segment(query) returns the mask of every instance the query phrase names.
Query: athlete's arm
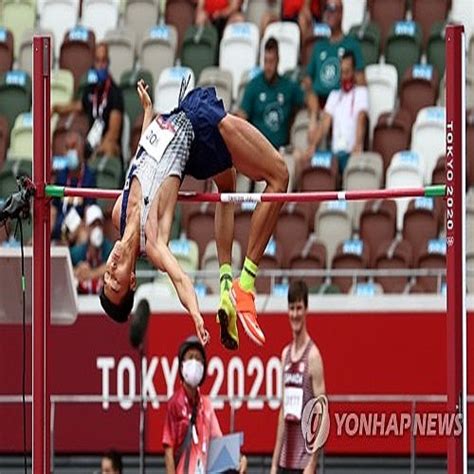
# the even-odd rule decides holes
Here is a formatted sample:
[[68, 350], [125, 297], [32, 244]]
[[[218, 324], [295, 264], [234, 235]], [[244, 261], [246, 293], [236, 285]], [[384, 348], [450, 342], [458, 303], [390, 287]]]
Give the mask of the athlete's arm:
[[173, 454], [173, 448], [166, 445], [165, 450], [165, 458], [166, 474], [175, 474], [176, 471], [175, 466]]
[[[284, 393], [284, 382], [282, 376], [282, 394], [281, 407], [279, 413], [276, 437], [274, 450], [272, 459], [271, 474], [276, 474], [278, 470], [278, 464], [282, 446], [284, 433], [284, 416], [283, 412], [284, 400], [283, 401]], [[281, 358], [281, 362], [282, 372], [283, 372], [284, 365], [288, 349], [288, 347], [285, 347], [282, 352]]]
[[146, 252], [148, 257], [156, 268], [168, 274], [177, 292], [180, 301], [192, 318], [196, 327], [197, 334], [202, 344], [206, 345], [209, 339], [209, 335], [204, 326], [204, 322], [199, 310], [197, 298], [193, 285], [187, 274], [183, 271], [178, 262], [170, 250], [166, 242], [161, 241], [153, 242], [149, 240], [146, 245]]
[[[320, 352], [314, 344], [310, 351], [309, 356], [308, 370], [311, 377], [312, 382], [313, 396], [316, 397], [319, 395], [325, 394], [324, 372], [322, 358]], [[316, 451], [311, 457], [309, 465], [305, 468], [304, 473], [314, 473], [317, 465], [318, 451]]]
[[147, 91], [149, 87], [143, 80], [139, 80], [137, 84], [137, 91], [140, 98], [141, 102], [144, 112], [144, 117], [143, 121], [141, 135], [151, 123], [154, 117], [154, 113], [153, 106], [151, 99]]

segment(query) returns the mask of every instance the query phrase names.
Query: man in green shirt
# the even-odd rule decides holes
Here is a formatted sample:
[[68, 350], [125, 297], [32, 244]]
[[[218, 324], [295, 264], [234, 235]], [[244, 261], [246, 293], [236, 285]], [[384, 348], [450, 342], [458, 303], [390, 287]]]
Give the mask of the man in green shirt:
[[357, 40], [352, 37], [344, 35], [342, 29], [343, 5], [342, 0], [328, 0], [325, 7], [323, 19], [329, 26], [331, 30], [331, 34], [330, 38], [321, 40], [317, 42], [312, 52], [311, 58], [306, 71], [307, 75], [304, 81], [306, 87], [312, 87], [319, 100], [319, 104], [322, 109], [331, 91], [340, 88], [340, 60], [346, 51], [351, 51], [355, 58], [356, 80], [356, 85], [365, 85], [364, 66], [364, 62], [360, 46]]
[[255, 126], [272, 144], [277, 149], [288, 144], [289, 139], [290, 121], [296, 108], [302, 107], [306, 103], [310, 111], [310, 129], [316, 129], [316, 122], [317, 100], [309, 87], [307, 90], [306, 97], [301, 85], [285, 77], [279, 75], [277, 71], [279, 58], [278, 43], [274, 38], [269, 38], [265, 44], [264, 63], [264, 70], [250, 81], [246, 87], [242, 101], [237, 115], [247, 120]]

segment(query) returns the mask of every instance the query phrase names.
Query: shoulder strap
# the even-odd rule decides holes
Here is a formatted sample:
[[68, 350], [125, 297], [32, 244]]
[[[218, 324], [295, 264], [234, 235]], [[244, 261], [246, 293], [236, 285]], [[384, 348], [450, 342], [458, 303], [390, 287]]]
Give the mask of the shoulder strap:
[[174, 453], [174, 457], [175, 469], [177, 469], [181, 456], [185, 453], [184, 474], [188, 474], [189, 470], [190, 452], [191, 450], [189, 449], [191, 444], [193, 427], [196, 422], [197, 411], [197, 407], [193, 406], [192, 414], [185, 437], [183, 441], [180, 446], [176, 449]]

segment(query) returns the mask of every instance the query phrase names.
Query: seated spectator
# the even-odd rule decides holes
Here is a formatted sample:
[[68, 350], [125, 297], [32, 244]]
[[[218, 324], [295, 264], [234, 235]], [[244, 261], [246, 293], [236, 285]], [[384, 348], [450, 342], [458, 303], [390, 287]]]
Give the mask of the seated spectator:
[[203, 26], [208, 22], [212, 23], [217, 29], [219, 36], [219, 40], [221, 39], [226, 25], [232, 22], [245, 21], [245, 18], [240, 11], [242, 0], [198, 0], [197, 4], [195, 24], [199, 26]]
[[[163, 434], [163, 444], [165, 452], [165, 462], [167, 474], [200, 473], [206, 472], [207, 457], [211, 440], [222, 435], [219, 423], [209, 397], [201, 394], [199, 388], [205, 380], [207, 365], [206, 351], [196, 336], [191, 336], [181, 344], [178, 355], [179, 365], [179, 373], [182, 383], [168, 402]], [[243, 455], [238, 472], [245, 473], [247, 462]]]
[[[81, 223], [84, 213], [85, 207], [94, 203], [96, 199], [90, 198], [66, 197], [62, 199], [56, 199], [52, 200], [51, 213], [52, 239], [57, 240], [62, 240], [70, 244], [75, 243], [77, 239], [84, 240], [81, 236], [81, 232], [82, 228]], [[96, 187], [96, 182], [95, 175], [88, 166], [84, 156], [84, 140], [80, 134], [76, 132], [70, 132], [66, 137], [66, 144], [65, 167], [56, 170], [56, 177], [55, 184], [62, 186], [81, 187], [87, 188]]]
[[290, 121], [296, 109], [303, 106], [305, 101], [310, 111], [310, 127], [311, 133], [315, 133], [317, 123], [316, 118], [317, 103], [316, 98], [310, 88], [305, 95], [301, 86], [293, 81], [278, 74], [279, 53], [277, 41], [273, 38], [269, 38], [265, 44], [264, 61], [264, 70], [248, 83], [245, 89], [242, 101], [237, 115], [247, 120], [260, 130], [276, 149], [289, 144]]
[[308, 87], [312, 87], [319, 100], [320, 107], [323, 108], [326, 101], [331, 91], [337, 89], [340, 83], [340, 58], [347, 51], [352, 51], [355, 59], [356, 83], [361, 85], [365, 85], [364, 62], [361, 49], [357, 40], [350, 36], [343, 34], [342, 28], [343, 6], [342, 0], [328, 0], [325, 7], [323, 19], [329, 26], [331, 30], [331, 34], [330, 38], [318, 41], [313, 49], [310, 61], [307, 67], [305, 82]]
[[346, 51], [341, 60], [341, 80], [340, 89], [331, 91], [325, 106], [322, 117], [310, 146], [310, 153], [300, 159], [299, 168], [306, 165], [321, 142], [323, 137], [327, 136], [332, 125], [332, 143], [331, 150], [339, 159], [339, 172], [343, 172], [351, 153], [358, 153], [363, 151], [367, 127], [368, 105], [368, 91], [366, 86], [358, 86], [355, 82], [355, 55], [350, 51]]
[[86, 142], [86, 148], [87, 156], [94, 155], [100, 156], [121, 157], [121, 133], [124, 108], [124, 103], [121, 90], [115, 83], [109, 71], [109, 62], [108, 47], [106, 43], [101, 42], [96, 45], [94, 65], [97, 81], [89, 84], [85, 87], [81, 100], [62, 105], [56, 104], [51, 112], [61, 114], [79, 113], [83, 111], [87, 114], [90, 127]]
[[70, 250], [71, 258], [74, 269], [74, 274], [78, 282], [78, 294], [99, 294], [101, 288], [107, 260], [111, 251], [113, 246], [111, 242], [104, 238], [104, 216], [99, 206], [95, 204], [88, 207], [85, 214], [85, 222], [87, 234], [87, 242], [73, 246]]
[[102, 457], [100, 474], [122, 474], [122, 462], [121, 457], [119, 453], [113, 450], [106, 452]]
[[[301, 44], [312, 35], [313, 22], [319, 22], [321, 18], [321, 4], [320, 0], [283, 0], [281, 6], [281, 15], [277, 16], [274, 12], [270, 11], [264, 14], [261, 21], [261, 31], [264, 32], [266, 27], [272, 22], [281, 21], [291, 21], [296, 23], [299, 25], [301, 33]], [[269, 7], [276, 2], [273, 0], [267, 0]]]

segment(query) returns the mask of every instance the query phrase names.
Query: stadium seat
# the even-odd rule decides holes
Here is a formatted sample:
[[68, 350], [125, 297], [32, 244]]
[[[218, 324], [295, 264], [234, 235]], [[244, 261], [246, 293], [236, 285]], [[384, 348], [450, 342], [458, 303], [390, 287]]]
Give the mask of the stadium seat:
[[290, 142], [293, 147], [302, 150], [306, 150], [308, 146], [308, 132], [310, 120], [309, 115], [308, 109], [304, 108], [297, 112], [290, 131]]
[[430, 32], [426, 50], [427, 54], [427, 59], [428, 63], [433, 65], [437, 70], [439, 78], [443, 77], [445, 70], [445, 61], [446, 57], [445, 50], [445, 31], [446, 23], [444, 22], [434, 24]]
[[395, 66], [397, 70], [397, 75], [400, 83], [407, 69], [411, 66], [420, 62], [422, 49], [421, 48], [422, 37], [418, 24], [412, 21], [403, 21], [395, 23], [387, 40], [385, 51], [386, 62]]
[[342, 30], [346, 35], [354, 25], [358, 25], [362, 23], [366, 15], [367, 5], [366, 0], [344, 0], [343, 3], [343, 7]]
[[33, 124], [32, 115], [29, 111], [18, 115], [15, 121], [14, 126], [11, 132], [10, 143], [10, 147], [8, 151], [8, 159], [21, 159], [32, 160], [33, 154]]
[[279, 74], [283, 74], [287, 71], [292, 70], [297, 66], [300, 52], [300, 30], [297, 23], [283, 21], [281, 22], [270, 23], [265, 30], [261, 43], [260, 52], [260, 65], [263, 69], [264, 61], [264, 47], [267, 40], [271, 37], [275, 38], [278, 42], [279, 48], [279, 57], [278, 70]]
[[365, 22], [360, 25], [354, 26], [350, 29], [349, 35], [357, 39], [361, 48], [365, 66], [377, 64], [379, 60], [381, 43], [381, 36], [380, 29], [376, 23], [370, 22]]
[[472, 70], [473, 67], [474, 69], [474, 32], [471, 36], [469, 43], [468, 51], [467, 66], [467, 70]]
[[171, 240], [169, 243], [169, 247], [172, 253], [175, 257], [185, 272], [193, 272], [197, 270], [199, 266], [199, 253], [198, 246], [196, 242], [187, 238], [183, 236], [182, 238]]
[[435, 185], [436, 184], [445, 184], [446, 182], [446, 175], [445, 164], [446, 158], [445, 160], [445, 155], [443, 155], [438, 158], [435, 168], [433, 171], [432, 177], [431, 184]]
[[243, 254], [246, 254], [247, 249], [248, 245], [248, 240], [250, 228], [251, 219], [257, 203], [247, 202], [249, 203], [244, 203], [239, 207], [235, 207], [234, 228], [234, 239], [238, 241], [241, 247]]
[[405, 0], [371, 0], [369, 3], [369, 9], [371, 21], [372, 21], [379, 25], [381, 31], [382, 49], [383, 50], [391, 28], [394, 22], [404, 20], [406, 13], [406, 4]]
[[260, 27], [262, 18], [267, 11], [271, 9], [278, 17], [281, 13], [279, 9], [278, 2], [274, 2], [273, 5], [266, 0], [253, 0], [246, 2], [244, 12], [245, 10], [245, 17], [246, 21], [255, 24]]
[[328, 264], [331, 262], [337, 247], [341, 241], [351, 238], [352, 232], [352, 217], [348, 203], [344, 201], [331, 201], [321, 203], [316, 214], [314, 227], [316, 237], [325, 244], [327, 252], [327, 260]]
[[474, 73], [471, 68], [466, 71], [466, 109], [470, 109], [474, 108]]
[[439, 81], [437, 70], [431, 65], [414, 65], [407, 70], [401, 84], [400, 99], [400, 107], [409, 111], [414, 119], [422, 108], [436, 105], [438, 93]]
[[[138, 118], [143, 111], [139, 97], [136, 90], [136, 84], [142, 78], [146, 83], [150, 85], [148, 92], [152, 101], [154, 98], [154, 91], [152, 86], [153, 82], [153, 78], [151, 72], [141, 69], [133, 70], [128, 70], [123, 73], [120, 79], [120, 88], [122, 91], [124, 102], [124, 107], [125, 111], [129, 117], [130, 123], [134, 126]], [[141, 130], [141, 121], [140, 119], [139, 126]]]
[[233, 80], [233, 98], [236, 99], [238, 95], [239, 87], [243, 74], [247, 71], [252, 69], [256, 65], [258, 52], [259, 38], [259, 34], [258, 27], [251, 23], [233, 23], [226, 27], [220, 44], [219, 65], [221, 68], [229, 70], [232, 74]]
[[118, 82], [125, 71], [133, 68], [135, 56], [135, 35], [133, 31], [122, 26], [121, 28], [110, 30], [106, 33], [105, 41], [108, 45], [110, 62], [109, 69], [115, 81]]
[[35, 23], [36, 13], [34, 0], [3, 0], [1, 7], [2, 26], [11, 32], [14, 37], [14, 56], [18, 57], [20, 41], [25, 30], [33, 28]]
[[204, 27], [191, 26], [186, 30], [181, 52], [181, 64], [192, 69], [196, 78], [200, 77], [203, 70], [209, 67], [215, 66], [217, 61], [218, 45], [218, 33], [215, 27], [211, 25]]
[[52, 71], [51, 78], [51, 106], [58, 104], [66, 104], [70, 102], [73, 98], [74, 86], [74, 77], [71, 71], [64, 69], [57, 69]]
[[13, 36], [11, 32], [7, 29], [0, 26], [0, 74], [4, 73], [11, 69], [12, 69], [14, 56], [13, 46]]
[[[185, 192], [193, 192], [202, 193], [206, 191], [207, 189], [208, 182], [204, 180], [198, 180], [190, 176], [191, 175], [186, 175], [180, 187], [180, 191]], [[193, 212], [198, 211], [201, 207], [201, 203], [191, 203], [191, 202], [185, 205], [182, 210], [181, 217], [181, 227], [185, 230], [187, 227], [188, 222], [188, 218]]]
[[467, 277], [466, 279], [467, 293], [472, 294], [474, 294], [474, 252], [471, 252], [467, 254], [466, 261]]
[[371, 264], [373, 265], [379, 243], [388, 240], [394, 240], [396, 233], [397, 206], [394, 200], [386, 199], [388, 200], [372, 200], [366, 201], [360, 216], [360, 225], [359, 229], [360, 238], [368, 244], [368, 248], [371, 250], [370, 259]]
[[13, 70], [0, 75], [0, 115], [2, 115], [8, 120], [8, 126], [10, 130], [13, 128], [15, 119], [20, 113], [29, 111], [31, 107], [31, 81], [30, 77], [26, 72], [19, 70]]
[[305, 39], [301, 48], [301, 65], [306, 66], [310, 61], [315, 44], [319, 41], [325, 39], [329, 38], [331, 35], [331, 31], [329, 27], [326, 23], [315, 23], [313, 27], [313, 35]]
[[97, 42], [104, 40], [107, 30], [114, 30], [118, 25], [119, 11], [117, 3], [113, 0], [82, 0], [82, 14], [81, 21], [82, 25], [94, 31]]
[[[281, 247], [278, 241], [272, 237], [268, 243], [259, 264], [259, 270], [279, 270], [282, 266], [282, 253]], [[267, 277], [260, 275], [255, 282], [255, 288], [258, 293], [269, 294], [272, 290], [272, 278], [267, 276]]]
[[[218, 258], [216, 242], [215, 240], [211, 240], [207, 245], [201, 260], [201, 269], [210, 272], [214, 272], [214, 275], [206, 276], [202, 278], [203, 283], [215, 294], [219, 294], [220, 290], [219, 273], [219, 267], [220, 267]], [[239, 243], [234, 240], [232, 246], [232, 268], [240, 268], [242, 260], [242, 252]]]
[[409, 276], [392, 276], [389, 271], [396, 270], [406, 270], [407, 274], [412, 265], [413, 259], [413, 252], [411, 244], [403, 240], [395, 239], [380, 243], [375, 253], [375, 258], [373, 261], [373, 267], [378, 270], [387, 270], [390, 275], [384, 276], [379, 276], [375, 277], [375, 282], [379, 283], [383, 287], [384, 293], [404, 293], [409, 283]]
[[308, 226], [307, 215], [298, 208], [295, 203], [288, 203], [281, 209], [275, 231], [275, 237], [279, 244], [280, 245], [284, 268], [288, 268], [291, 256], [295, 247], [299, 246], [301, 247], [306, 241], [308, 237]]
[[365, 72], [369, 96], [369, 115], [370, 137], [372, 137], [375, 126], [379, 117], [382, 113], [394, 110], [396, 100], [398, 79], [396, 68], [392, 65], [384, 64], [385, 65], [375, 64], [366, 67]]
[[[386, 188], [410, 188], [423, 186], [423, 170], [424, 168], [422, 158], [417, 152], [403, 151], [395, 154], [387, 170], [386, 177]], [[405, 198], [397, 200], [397, 230], [401, 231], [403, 227], [403, 217], [407, 208], [409, 199]]]
[[329, 152], [316, 152], [308, 166], [302, 171], [299, 187], [301, 191], [325, 191], [336, 190], [338, 186], [338, 160]]
[[[71, 71], [74, 77], [74, 90], [77, 91], [79, 87], [81, 79], [93, 65], [95, 52], [95, 36], [93, 32], [81, 26], [77, 26], [66, 32], [63, 42], [60, 47], [59, 62], [60, 69], [67, 69]], [[61, 41], [59, 38], [57, 41]]]
[[436, 165], [436, 162], [440, 155], [445, 152], [445, 109], [441, 107], [429, 107], [420, 110], [412, 130], [412, 135], [411, 150], [416, 152], [421, 156], [424, 166], [424, 177], [425, 183], [430, 183], [433, 171]]
[[9, 145], [9, 128], [7, 119], [3, 116], [0, 116], [0, 170], [1, 172], [6, 156], [6, 152]]
[[169, 0], [166, 2], [165, 23], [171, 25], [175, 26], [178, 36], [177, 51], [178, 57], [181, 53], [181, 50], [186, 31], [189, 27], [193, 25], [195, 17], [195, 5], [191, 2], [187, 0]]
[[[369, 252], [368, 245], [360, 239], [348, 239], [339, 244], [332, 260], [332, 269], [337, 270], [347, 270], [345, 269], [355, 270], [368, 268], [369, 264]], [[347, 276], [332, 276], [332, 284], [337, 286], [342, 293], [348, 293], [353, 285], [358, 282], [362, 282], [367, 279], [363, 277]]]
[[124, 15], [124, 25], [135, 33], [135, 38], [136, 44], [140, 44], [144, 36], [158, 21], [159, 5], [155, 0], [126, 0]]
[[[295, 246], [290, 257], [289, 266], [290, 270], [323, 270], [326, 268], [327, 256], [326, 248], [324, 244], [316, 238], [313, 233], [302, 246]], [[309, 276], [301, 278], [300, 276], [292, 278], [295, 280], [303, 279], [310, 289], [318, 287], [323, 283], [325, 278], [322, 276]]]
[[420, 24], [423, 36], [423, 49], [425, 49], [427, 45], [433, 25], [438, 22], [444, 22], [447, 17], [451, 1], [449, 0], [413, 0], [412, 10], [413, 20]]
[[402, 109], [397, 109], [392, 112], [388, 112], [381, 114], [374, 130], [372, 150], [382, 156], [384, 167], [384, 172], [386, 172], [391, 160], [395, 153], [408, 149], [410, 145], [412, 118], [410, 113]]
[[361, 153], [353, 153], [350, 157], [344, 171], [343, 182], [343, 189], [347, 190], [368, 189], [376, 189], [381, 188], [384, 178], [383, 160], [381, 155], [379, 153], [369, 152], [363, 152]]
[[214, 218], [215, 206], [212, 206], [207, 203], [203, 203], [193, 212], [188, 216], [185, 231], [187, 238], [196, 241], [199, 249], [199, 254], [200, 258], [204, 254], [207, 244], [214, 239]]
[[382, 285], [369, 281], [367, 282], [358, 282], [352, 285], [349, 291], [349, 294], [366, 298], [382, 294], [384, 293]]
[[[96, 187], [102, 189], [114, 189], [121, 188], [122, 182], [121, 183], [122, 173], [122, 165], [119, 158], [115, 157], [109, 158], [105, 156], [89, 162], [89, 166], [95, 171], [96, 177]], [[104, 214], [109, 214], [112, 210], [114, 203], [107, 199], [97, 199], [97, 203], [103, 210]]]
[[138, 59], [141, 67], [152, 72], [153, 78], [153, 86], [156, 85], [161, 73], [167, 68], [172, 67], [175, 61], [177, 45], [177, 32], [175, 27], [171, 25], [156, 25], [149, 29], [147, 33], [143, 38], [141, 45]]
[[[471, 188], [466, 197], [466, 236], [470, 236], [474, 235], [474, 188]], [[466, 239], [466, 248], [468, 252], [474, 252], [474, 240], [472, 237]]]
[[[53, 34], [53, 40], [55, 53], [55, 57], [59, 57], [61, 43], [65, 37], [66, 32], [71, 29], [75, 32], [74, 28], [78, 21], [79, 7], [79, 2], [76, 0], [46, 0], [43, 5], [40, 18], [40, 25], [42, 29], [50, 30]], [[61, 69], [65, 67], [60, 64]]]
[[217, 67], [212, 66], [203, 69], [199, 77], [198, 86], [203, 87], [215, 87], [217, 96], [222, 99], [226, 110], [229, 111], [232, 103], [232, 75], [229, 71], [221, 69]]
[[466, 39], [468, 40], [474, 32], [474, 10], [472, 7], [472, 0], [452, 0], [452, 7], [450, 17], [454, 22], [462, 23], [464, 26]]
[[432, 198], [419, 197], [410, 201], [404, 216], [403, 233], [403, 238], [411, 243], [413, 249], [419, 249], [426, 244], [428, 240], [437, 238], [439, 231], [439, 221], [438, 210]]
[[[415, 253], [416, 267], [422, 269], [430, 269], [437, 270], [446, 268], [446, 239], [433, 239], [424, 244], [416, 255]], [[439, 293], [441, 290], [442, 278], [435, 276], [419, 276], [417, 279], [417, 283], [428, 293]]]
[[189, 83], [185, 93], [187, 93], [194, 88], [195, 82], [194, 74], [190, 68], [182, 67], [170, 67], [163, 70], [156, 84], [154, 96], [155, 96], [154, 109], [159, 113], [169, 113], [173, 109], [178, 106], [179, 96], [182, 80], [186, 82], [189, 80]]

